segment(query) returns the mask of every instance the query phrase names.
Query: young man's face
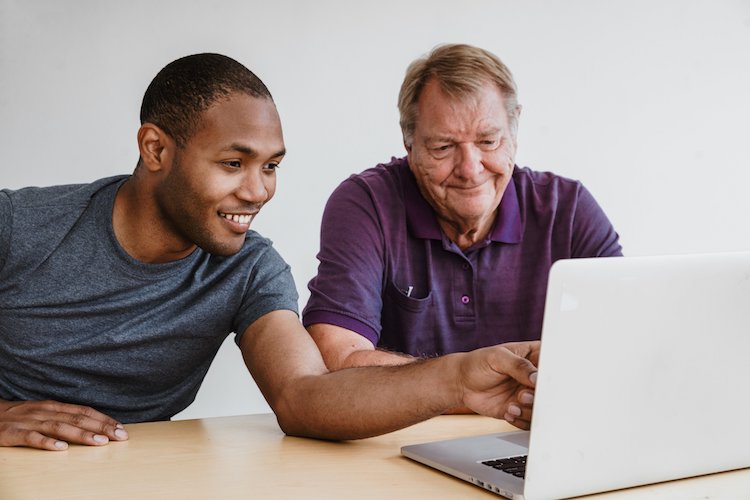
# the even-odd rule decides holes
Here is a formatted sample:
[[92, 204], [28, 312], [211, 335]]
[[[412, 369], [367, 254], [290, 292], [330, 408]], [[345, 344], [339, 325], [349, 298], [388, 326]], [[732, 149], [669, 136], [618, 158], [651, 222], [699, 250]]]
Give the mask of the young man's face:
[[243, 93], [232, 93], [229, 98], [219, 101], [203, 113], [201, 125], [184, 147], [177, 150], [171, 166], [157, 189], [157, 203], [168, 230], [187, 244], [194, 244], [213, 254], [232, 255], [240, 250], [252, 220], [262, 207], [274, 195], [276, 183], [276, 169], [285, 153], [281, 124], [275, 105], [270, 99], [255, 98]]

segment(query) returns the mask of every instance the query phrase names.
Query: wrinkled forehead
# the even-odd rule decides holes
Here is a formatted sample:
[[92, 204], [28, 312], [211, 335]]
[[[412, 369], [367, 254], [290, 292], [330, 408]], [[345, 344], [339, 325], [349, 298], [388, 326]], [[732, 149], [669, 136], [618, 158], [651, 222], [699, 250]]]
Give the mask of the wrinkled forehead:
[[419, 99], [415, 126], [422, 129], [463, 127], [468, 126], [496, 127], [501, 128], [508, 122], [508, 115], [503, 96], [498, 87], [490, 82], [480, 86], [474, 91], [455, 94], [447, 92], [439, 85], [436, 80], [425, 87]]
[[502, 87], [490, 75], [461, 72], [459, 73], [433, 73], [426, 79], [421, 89], [417, 99], [421, 98], [422, 93], [429, 87], [435, 87], [439, 89], [448, 97], [459, 100], [469, 98], [488, 89], [493, 89], [502, 96], [504, 95]]

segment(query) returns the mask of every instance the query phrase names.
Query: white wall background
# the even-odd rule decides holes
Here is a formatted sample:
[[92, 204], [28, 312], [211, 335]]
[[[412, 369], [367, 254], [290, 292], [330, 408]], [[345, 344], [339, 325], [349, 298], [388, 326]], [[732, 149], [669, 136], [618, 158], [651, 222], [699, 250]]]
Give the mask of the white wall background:
[[[306, 282], [315, 274], [319, 219], [329, 192], [348, 175], [403, 153], [396, 107], [397, 92], [408, 62], [442, 42], [467, 42], [495, 51], [514, 71], [524, 109], [520, 125], [518, 163], [584, 180], [612, 219], [628, 255], [750, 250], [750, 0], [569, 0], [565, 1], [447, 0], [354, 2], [346, 0], [291, 1], [230, 0], [226, 1], [0, 0], [0, 188], [80, 182], [131, 171], [137, 161], [136, 134], [141, 96], [154, 74], [167, 63], [190, 53], [212, 51], [230, 55], [255, 71], [271, 89], [282, 117], [288, 154], [280, 171], [277, 195], [253, 226], [271, 239], [293, 268], [303, 307], [307, 297]], [[184, 418], [268, 411], [230, 338], [223, 346], [195, 403], [180, 415]]]

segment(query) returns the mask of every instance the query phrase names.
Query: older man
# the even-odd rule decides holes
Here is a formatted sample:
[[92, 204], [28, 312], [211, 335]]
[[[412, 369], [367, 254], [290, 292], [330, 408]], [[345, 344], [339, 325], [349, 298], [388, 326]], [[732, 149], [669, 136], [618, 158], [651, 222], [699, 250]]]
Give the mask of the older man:
[[308, 284], [312, 294], [303, 314], [303, 321], [320, 348], [329, 369], [366, 365], [403, 364], [416, 357], [429, 357], [512, 341], [539, 339], [549, 268], [558, 259], [622, 255], [617, 233], [589, 192], [577, 181], [515, 165], [519, 111], [514, 80], [508, 68], [492, 53], [466, 45], [445, 45], [409, 66], [398, 98], [406, 155], [346, 179], [330, 197], [323, 217], [318, 275]]

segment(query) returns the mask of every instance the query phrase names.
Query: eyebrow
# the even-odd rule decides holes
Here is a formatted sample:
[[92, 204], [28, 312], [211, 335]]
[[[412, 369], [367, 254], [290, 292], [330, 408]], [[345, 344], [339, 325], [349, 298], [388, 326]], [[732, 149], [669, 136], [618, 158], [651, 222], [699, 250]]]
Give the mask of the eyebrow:
[[[238, 143], [234, 143], [221, 150], [224, 151], [234, 151], [251, 156], [257, 156], [258, 152], [254, 149], [248, 146], [243, 145]], [[284, 156], [286, 155], [286, 150], [285, 148], [281, 150], [270, 156], [270, 158], [274, 158]]]
[[[435, 135], [424, 138], [425, 143], [432, 143], [451, 142], [455, 140], [454, 136], [448, 135]], [[480, 131], [477, 135], [478, 139], [479, 138], [498, 135], [499, 133], [501, 136], [504, 129], [501, 127], [493, 127]]]
[[424, 141], [428, 143], [433, 142], [450, 142], [454, 140], [453, 136], [447, 135], [434, 135], [436, 136], [431, 136], [425, 137]]
[[500, 134], [504, 131], [502, 127], [494, 127], [482, 131], [477, 135], [480, 137], [492, 136], [495, 135]]

